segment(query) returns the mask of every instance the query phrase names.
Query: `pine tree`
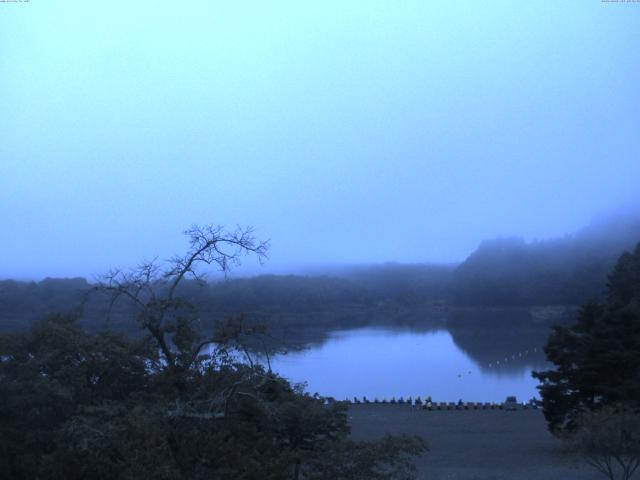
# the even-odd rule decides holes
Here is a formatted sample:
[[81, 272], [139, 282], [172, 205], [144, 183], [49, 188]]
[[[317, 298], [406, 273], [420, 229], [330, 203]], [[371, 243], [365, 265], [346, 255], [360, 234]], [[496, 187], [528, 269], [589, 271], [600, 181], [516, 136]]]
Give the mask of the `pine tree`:
[[542, 397], [544, 413], [551, 431], [558, 432], [575, 429], [577, 417], [583, 412], [597, 410], [604, 405], [626, 404], [634, 408], [640, 408], [640, 243], [633, 253], [626, 253], [621, 256], [609, 278], [607, 299], [603, 305], [590, 303], [583, 306], [577, 318], [577, 323], [570, 327], [555, 327], [545, 349], [549, 361], [555, 365], [555, 369], [541, 372], [534, 372], [533, 376], [541, 381], [539, 388]]

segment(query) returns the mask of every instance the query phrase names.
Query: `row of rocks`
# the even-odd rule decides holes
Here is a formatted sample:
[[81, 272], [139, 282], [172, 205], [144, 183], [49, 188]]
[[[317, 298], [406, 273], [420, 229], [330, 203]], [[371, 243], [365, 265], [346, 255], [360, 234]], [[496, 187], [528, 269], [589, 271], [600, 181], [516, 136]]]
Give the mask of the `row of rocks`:
[[[387, 399], [385, 398], [381, 399], [375, 398], [371, 400], [366, 397], [349, 399], [345, 399], [345, 402], [352, 404], [381, 404], [379, 405], [403, 404], [428, 410], [473, 410], [502, 409], [511, 410], [536, 408], [540, 407], [539, 401], [533, 398], [528, 402], [516, 402], [514, 398], [509, 398], [504, 402], [465, 402], [461, 401], [455, 402], [433, 402], [430, 396], [423, 400], [418, 396], [414, 398], [410, 397], [405, 399], [403, 397]], [[337, 401], [329, 397], [328, 402]]]

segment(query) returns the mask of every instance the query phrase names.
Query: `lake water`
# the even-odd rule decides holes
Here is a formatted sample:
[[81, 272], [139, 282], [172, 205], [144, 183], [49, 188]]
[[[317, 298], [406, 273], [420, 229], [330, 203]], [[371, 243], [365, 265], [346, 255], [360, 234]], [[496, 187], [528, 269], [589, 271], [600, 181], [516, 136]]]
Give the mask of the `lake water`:
[[278, 356], [272, 359], [273, 369], [293, 382], [306, 382], [308, 392], [341, 399], [366, 396], [369, 400], [397, 397], [431, 396], [434, 401], [503, 401], [507, 395], [516, 395], [519, 401], [539, 396], [536, 389], [537, 381], [531, 377], [531, 371], [547, 368], [542, 349], [549, 330], [515, 329], [507, 331], [500, 329], [417, 330], [390, 328], [359, 328], [332, 332], [323, 343], [313, 345], [306, 350]]

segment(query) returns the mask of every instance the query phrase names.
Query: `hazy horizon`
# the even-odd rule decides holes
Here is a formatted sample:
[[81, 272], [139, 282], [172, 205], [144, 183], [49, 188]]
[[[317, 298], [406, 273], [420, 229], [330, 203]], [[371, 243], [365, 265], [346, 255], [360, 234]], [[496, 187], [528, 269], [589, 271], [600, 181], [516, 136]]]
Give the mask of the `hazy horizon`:
[[299, 272], [327, 265], [398, 263], [449, 263], [463, 261], [484, 239], [516, 235], [529, 240], [559, 237], [577, 231], [599, 215], [638, 204], [640, 171], [640, 83], [638, 5], [592, 1], [552, 2], [445, 3], [407, 2], [383, 5], [368, 2], [307, 4], [280, 2], [273, 4], [194, 2], [183, 4], [132, 3], [38, 2], [0, 4], [0, 108], [5, 118], [0, 136], [0, 278], [93, 277], [113, 267], [129, 268], [150, 257], [166, 258], [185, 251], [186, 241], [181, 232], [193, 224], [251, 225], [259, 239], [271, 239], [269, 259], [263, 268], [249, 258], [238, 274]]
[[[368, 262], [328, 262], [275, 268], [269, 268], [269, 257], [261, 264], [250, 257], [243, 259], [240, 265], [232, 267], [228, 273], [228, 278], [243, 278], [264, 275], [297, 275], [310, 276], [321, 275], [338, 276], [363, 269], [392, 266], [409, 266], [413, 265], [454, 267], [465, 261], [483, 242], [504, 238], [518, 238], [529, 244], [574, 237], [594, 227], [600, 234], [605, 233], [601, 230], [608, 225], [615, 224], [618, 228], [614, 236], [620, 234], [620, 227], [628, 226], [631, 219], [637, 219], [636, 225], [640, 225], [640, 204], [630, 204], [623, 207], [611, 210], [594, 215], [589, 223], [572, 232], [568, 232], [563, 235], [541, 238], [537, 237], [527, 238], [520, 235], [499, 235], [482, 239], [468, 252], [460, 259], [449, 261], [426, 261], [401, 262], [394, 260], [383, 260]], [[93, 272], [88, 275], [48, 275], [20, 277], [16, 276], [3, 276], [0, 272], [0, 280], [39, 281], [49, 278], [84, 278], [90, 282], [99, 281], [102, 275], [109, 269], [98, 272]], [[219, 280], [224, 278], [223, 273], [216, 270], [205, 271], [205, 278], [211, 280]], [[113, 265], [109, 267], [127, 270], [135, 267], [142, 261], [153, 257], [146, 256], [129, 265]], [[179, 253], [183, 253], [188, 247], [186, 237], [183, 237], [183, 249]], [[170, 258], [158, 257], [157, 261], [161, 263]]]

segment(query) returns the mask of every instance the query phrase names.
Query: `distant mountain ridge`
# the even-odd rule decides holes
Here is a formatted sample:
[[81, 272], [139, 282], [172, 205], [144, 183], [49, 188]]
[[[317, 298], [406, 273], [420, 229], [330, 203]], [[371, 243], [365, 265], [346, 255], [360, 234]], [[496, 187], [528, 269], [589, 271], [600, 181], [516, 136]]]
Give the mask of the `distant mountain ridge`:
[[601, 299], [604, 293], [608, 275], [620, 255], [625, 251], [633, 250], [640, 241], [640, 210], [597, 220], [573, 235], [543, 241], [527, 242], [520, 238], [501, 238], [485, 241], [463, 262], [453, 271], [450, 289], [450, 302], [457, 305], [526, 305], [581, 304], [587, 301]]
[[[186, 282], [182, 293], [207, 314], [207, 321], [232, 313], [244, 312], [280, 327], [300, 328], [306, 326], [320, 327], [360, 325], [374, 319], [387, 318], [390, 322], [409, 317], [422, 317], [433, 306], [438, 313], [447, 307], [517, 307], [563, 305], [579, 305], [591, 299], [598, 300], [603, 296], [609, 272], [622, 252], [633, 249], [640, 240], [640, 210], [597, 221], [572, 235], [550, 240], [527, 242], [520, 238], [499, 238], [485, 241], [463, 262], [457, 265], [417, 264], [406, 265], [393, 263], [345, 268], [335, 272], [332, 276], [268, 275], [214, 282], [200, 288], [195, 282]], [[56, 279], [47, 278], [39, 282], [28, 282], [9, 280], [0, 281], [0, 331], [26, 328], [35, 320], [49, 313], [78, 311], [86, 292], [92, 287], [84, 278]], [[83, 312], [84, 324], [95, 328], [106, 325], [120, 330], [135, 329], [131, 322], [131, 310], [124, 306], [117, 308], [107, 320], [105, 299], [93, 298], [85, 306]]]

